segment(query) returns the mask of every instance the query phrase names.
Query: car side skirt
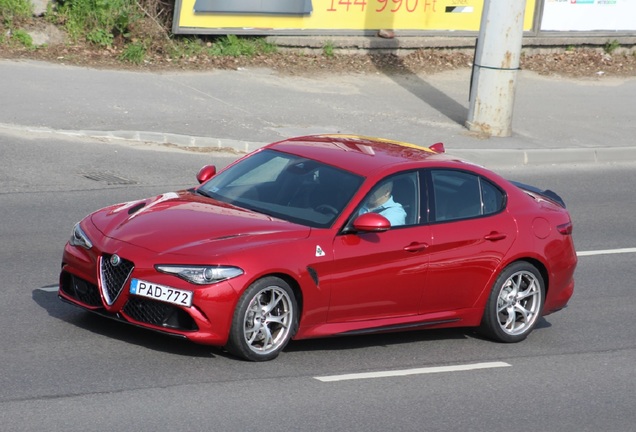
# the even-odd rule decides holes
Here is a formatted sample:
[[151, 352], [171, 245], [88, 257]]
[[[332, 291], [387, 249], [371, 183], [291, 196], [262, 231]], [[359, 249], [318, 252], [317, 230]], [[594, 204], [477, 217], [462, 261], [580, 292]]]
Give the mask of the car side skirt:
[[389, 332], [394, 332], [401, 331], [422, 329], [431, 327], [436, 326], [448, 324], [460, 321], [460, 318], [447, 320], [433, 321], [421, 323], [401, 324], [389, 326], [371, 328], [356, 330], [349, 331], [339, 334], [343, 336], [354, 335], [360, 335], [376, 333]]
[[423, 329], [458, 327], [475, 327], [480, 325], [483, 312], [483, 308], [471, 308], [454, 311], [439, 312], [422, 315], [415, 315], [363, 321], [326, 323], [306, 328], [301, 327], [293, 339], [303, 339], [334, 336], [362, 335], [376, 333], [407, 331]]

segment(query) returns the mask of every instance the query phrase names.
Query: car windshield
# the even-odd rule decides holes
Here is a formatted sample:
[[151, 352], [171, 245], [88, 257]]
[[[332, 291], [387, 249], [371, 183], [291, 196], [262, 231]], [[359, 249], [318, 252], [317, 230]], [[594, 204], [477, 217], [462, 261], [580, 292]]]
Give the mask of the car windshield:
[[308, 226], [321, 228], [330, 227], [358, 189], [364, 178], [347, 171], [310, 159], [272, 150], [262, 150], [223, 171], [199, 188], [202, 193], [216, 200], [292, 222]]

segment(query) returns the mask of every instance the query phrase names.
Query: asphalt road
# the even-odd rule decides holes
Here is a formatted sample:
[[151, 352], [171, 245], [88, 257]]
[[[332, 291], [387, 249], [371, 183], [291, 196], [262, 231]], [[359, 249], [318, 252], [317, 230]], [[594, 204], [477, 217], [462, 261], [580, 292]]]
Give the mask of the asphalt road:
[[[62, 250], [74, 223], [89, 212], [104, 205], [194, 185], [196, 171], [205, 163], [228, 164], [232, 155], [191, 153], [79, 140], [56, 140], [41, 135], [0, 135], [0, 377], [0, 430], [5, 431], [243, 431], [253, 429], [261, 431], [303, 430], [330, 431], [633, 431], [636, 423], [635, 402], [636, 327], [630, 323], [636, 312], [633, 284], [634, 253], [627, 250], [636, 247], [635, 200], [636, 165], [527, 168], [502, 171], [508, 177], [555, 190], [565, 198], [574, 218], [576, 249], [590, 253], [580, 257], [575, 294], [568, 309], [544, 318], [528, 340], [515, 345], [492, 344], [465, 330], [428, 331], [292, 342], [276, 361], [256, 364], [237, 360], [221, 350], [172, 339], [96, 317], [59, 301], [55, 293]], [[371, 372], [371, 377], [346, 375]], [[388, 370], [399, 376], [380, 376]]]

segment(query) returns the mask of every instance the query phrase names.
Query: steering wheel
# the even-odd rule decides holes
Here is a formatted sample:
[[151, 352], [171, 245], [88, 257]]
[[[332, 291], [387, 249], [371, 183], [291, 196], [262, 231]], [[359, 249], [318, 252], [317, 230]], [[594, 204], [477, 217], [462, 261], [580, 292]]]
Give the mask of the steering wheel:
[[330, 214], [336, 215], [338, 214], [338, 210], [334, 207], [330, 205], [326, 204], [322, 204], [317, 206], [314, 210], [320, 213], [325, 214]]

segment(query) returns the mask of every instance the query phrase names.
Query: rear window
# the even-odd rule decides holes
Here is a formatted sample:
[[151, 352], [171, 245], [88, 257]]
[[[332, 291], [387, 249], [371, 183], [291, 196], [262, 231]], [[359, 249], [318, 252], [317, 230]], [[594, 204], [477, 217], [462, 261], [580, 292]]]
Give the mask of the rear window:
[[433, 193], [433, 213], [435, 221], [447, 221], [479, 217], [496, 213], [502, 210], [505, 204], [505, 194], [491, 182], [480, 176], [468, 172], [453, 170], [433, 170], [431, 173]]

